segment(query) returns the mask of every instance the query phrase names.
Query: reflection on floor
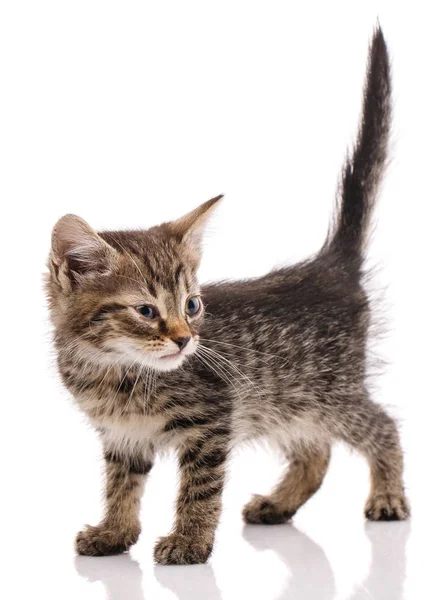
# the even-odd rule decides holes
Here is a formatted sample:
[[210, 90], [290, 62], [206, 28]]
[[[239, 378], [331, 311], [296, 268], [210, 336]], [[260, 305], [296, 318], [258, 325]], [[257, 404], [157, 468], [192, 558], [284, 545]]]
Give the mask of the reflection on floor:
[[[104, 584], [108, 600], [143, 600], [147, 598], [177, 598], [181, 600], [213, 600], [235, 596], [231, 594], [222, 596], [211, 564], [189, 567], [168, 567], [156, 565], [144, 577], [140, 564], [128, 554], [119, 556], [99, 558], [75, 557], [76, 571], [89, 582], [99, 581]], [[275, 599], [292, 598], [296, 600], [330, 600], [336, 596], [335, 576], [332, 567], [323, 549], [305, 534], [292, 525], [273, 526], [244, 526], [243, 538], [258, 553], [268, 550], [274, 551], [284, 564], [290, 574], [286, 586], [276, 594], [268, 597]], [[403, 600], [406, 565], [406, 546], [410, 532], [410, 522], [400, 523], [366, 523], [365, 532], [371, 546], [371, 563], [367, 577], [350, 596], [350, 600]], [[354, 549], [347, 547], [344, 552], [351, 553]], [[228, 589], [226, 581], [223, 589]]]
[[370, 569], [368, 576], [361, 587], [353, 594], [350, 600], [376, 599], [402, 600], [404, 596], [404, 586], [406, 574], [406, 546], [410, 532], [410, 521], [386, 524], [387, 532], [384, 536], [383, 523], [367, 523], [365, 528], [367, 536], [371, 544], [372, 553]]

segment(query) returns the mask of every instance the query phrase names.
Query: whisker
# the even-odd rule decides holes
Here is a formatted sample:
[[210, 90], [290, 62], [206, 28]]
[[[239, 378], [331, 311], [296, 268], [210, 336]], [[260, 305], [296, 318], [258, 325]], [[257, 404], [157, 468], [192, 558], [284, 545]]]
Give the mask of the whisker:
[[95, 393], [99, 391], [99, 389], [103, 383], [110, 372], [111, 371], [117, 366], [122, 359], [130, 353], [131, 352], [127, 351], [118, 358], [115, 362], [110, 365], [109, 366], [105, 374], [95, 391]]
[[207, 367], [214, 373], [222, 379], [229, 385], [233, 385], [232, 381], [228, 378], [224, 371], [220, 371], [218, 367], [219, 366], [216, 366], [211, 362], [209, 357], [205, 357], [199, 353], [197, 349], [196, 354], [197, 358]]
[[128, 413], [128, 409], [134, 393], [135, 388], [143, 370], [143, 365], [139, 370], [132, 389], [124, 408], [124, 412], [122, 409], [121, 414], [123, 414], [123, 412]]
[[125, 373], [121, 381], [120, 382], [118, 387], [114, 395], [113, 400], [111, 404], [114, 406], [115, 402], [116, 399], [119, 393], [120, 389], [128, 374], [135, 365], [138, 361], [139, 363], [139, 359], [136, 359], [128, 368]]
[[151, 365], [149, 375], [148, 391], [146, 399], [146, 409], [150, 410], [151, 396], [155, 393], [156, 387], [157, 370], [154, 367], [156, 360], [153, 356], [152, 359], [153, 365]]
[[242, 403], [243, 399], [236, 384], [242, 385], [240, 381], [236, 378], [226, 369], [213, 357], [209, 355], [200, 354], [200, 350], [204, 347], [199, 347], [196, 352], [197, 358], [206, 366], [229, 385], [232, 386], [237, 395]]
[[215, 357], [223, 361], [236, 372], [254, 388], [258, 391], [260, 395], [265, 395], [265, 392], [258, 387], [239, 367], [220, 354], [214, 350], [202, 345], [201, 346], [202, 350]]
[[287, 358], [269, 353], [256, 350], [252, 348], [247, 347], [229, 343], [216, 340], [207, 339], [200, 336], [200, 340], [207, 342], [219, 344], [238, 349], [240, 349], [256, 354], [260, 354], [272, 358], [276, 358], [287, 361]]
[[[143, 392], [143, 396], [145, 407], [145, 414], [146, 414], [150, 404], [151, 388], [153, 372], [153, 366], [149, 365], [150, 366], [146, 366], [145, 373], [145, 378]], [[153, 363], [153, 358], [151, 358], [151, 359]]]

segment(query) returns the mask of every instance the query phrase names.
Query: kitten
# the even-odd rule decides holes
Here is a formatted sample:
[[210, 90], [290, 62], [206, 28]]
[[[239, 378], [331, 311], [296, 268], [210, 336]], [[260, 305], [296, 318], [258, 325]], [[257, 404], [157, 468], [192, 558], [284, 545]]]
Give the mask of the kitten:
[[313, 259], [248, 281], [213, 284], [200, 290], [196, 275], [201, 255], [201, 240], [205, 224], [222, 196], [215, 197], [180, 219], [141, 231], [110, 231], [97, 233], [78, 216], [66, 215], [53, 228], [47, 288], [61, 378], [101, 436], [106, 466], [106, 513], [101, 523], [77, 534], [76, 552], [86, 555], [105, 555], [123, 552], [136, 542], [140, 533], [139, 501], [156, 453], [171, 446], [177, 449], [181, 481], [173, 533], [159, 540], [155, 548], [155, 561], [165, 564], [205, 563], [211, 552], [220, 513], [227, 459], [232, 448], [241, 441], [269, 436], [283, 448], [290, 467], [269, 497], [254, 496], [242, 513], [247, 523], [273, 524], [287, 522], [319, 488], [329, 465], [331, 443], [340, 439], [366, 456], [371, 470], [371, 491], [364, 511], [369, 520], [405, 519], [410, 514], [402, 482], [403, 459], [397, 429], [391, 417], [370, 399], [365, 383], [366, 345], [370, 316], [369, 300], [362, 285], [363, 256], [376, 192], [386, 160], [391, 111], [389, 61], [383, 34], [378, 27], [371, 44], [361, 124], [354, 152], [343, 169], [339, 211], [326, 243]]

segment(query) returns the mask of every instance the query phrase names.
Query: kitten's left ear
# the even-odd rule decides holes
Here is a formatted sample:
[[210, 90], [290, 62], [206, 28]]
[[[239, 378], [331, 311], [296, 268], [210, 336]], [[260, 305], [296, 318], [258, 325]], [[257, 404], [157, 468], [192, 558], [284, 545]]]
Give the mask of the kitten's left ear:
[[177, 237], [179, 237], [181, 242], [190, 245], [195, 252], [201, 255], [201, 250], [203, 235], [207, 222], [217, 205], [223, 197], [222, 194], [209, 200], [179, 219], [170, 223], [169, 226], [173, 234]]

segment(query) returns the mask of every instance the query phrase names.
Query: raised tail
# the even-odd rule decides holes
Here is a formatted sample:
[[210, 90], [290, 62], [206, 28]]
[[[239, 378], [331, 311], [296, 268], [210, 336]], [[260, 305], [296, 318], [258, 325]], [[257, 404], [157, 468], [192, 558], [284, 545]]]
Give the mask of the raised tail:
[[378, 189], [386, 163], [391, 120], [391, 90], [389, 56], [381, 28], [377, 26], [371, 42], [365, 86], [361, 121], [354, 150], [347, 159], [343, 168], [338, 211], [327, 241], [322, 251], [333, 254], [359, 267], [361, 265], [373, 209]]

